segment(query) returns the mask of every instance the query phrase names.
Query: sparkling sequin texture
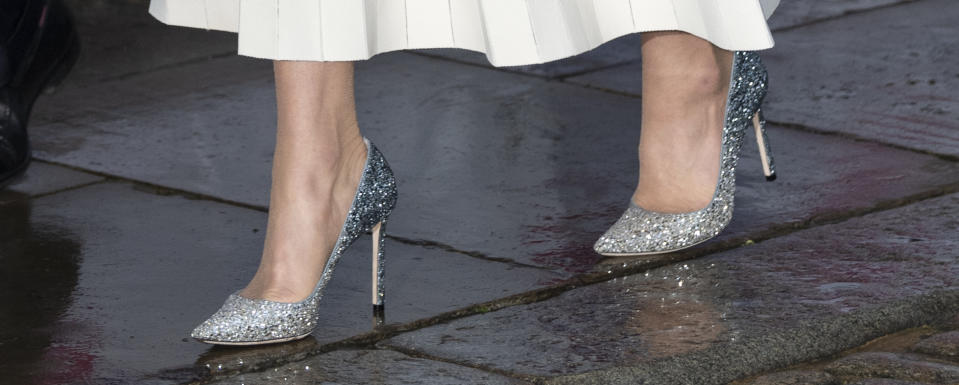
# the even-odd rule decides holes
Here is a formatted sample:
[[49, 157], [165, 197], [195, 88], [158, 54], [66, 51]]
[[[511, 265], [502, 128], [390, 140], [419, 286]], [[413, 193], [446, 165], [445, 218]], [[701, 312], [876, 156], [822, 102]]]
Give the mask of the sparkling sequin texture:
[[757, 54], [750, 52], [735, 52], [734, 60], [723, 130], [720, 164], [720, 174], [713, 199], [705, 208], [694, 212], [673, 214], [648, 211], [632, 203], [621, 217], [594, 245], [594, 250], [603, 255], [632, 255], [662, 253], [683, 249], [705, 241], [718, 235], [731, 219], [734, 205], [735, 169], [745, 134], [761, 104], [767, 90], [767, 73]]
[[[294, 303], [285, 303], [266, 300], [245, 298], [236, 293], [229, 296], [221, 308], [192, 332], [190, 336], [205, 342], [217, 344], [234, 344], [238, 345], [279, 342], [305, 337], [315, 328], [318, 312], [318, 306], [325, 288], [332, 276], [335, 267], [343, 252], [362, 234], [369, 231], [378, 223], [386, 221], [395, 205], [397, 194], [395, 179], [386, 161], [376, 148], [367, 140], [368, 156], [361, 180], [345, 222], [320, 279], [311, 294], [304, 300]], [[378, 266], [378, 275], [382, 278], [382, 266]], [[380, 240], [386, 235], [381, 232]]]

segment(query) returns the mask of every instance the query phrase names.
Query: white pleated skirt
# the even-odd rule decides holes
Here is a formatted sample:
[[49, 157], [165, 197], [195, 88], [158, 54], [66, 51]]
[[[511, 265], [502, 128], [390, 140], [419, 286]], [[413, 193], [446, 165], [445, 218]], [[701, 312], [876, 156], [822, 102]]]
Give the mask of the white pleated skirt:
[[345, 61], [365, 60], [379, 53], [397, 50], [431, 48], [458, 48], [483, 52], [494, 66], [505, 66], [542, 63], [575, 55], [592, 49], [608, 41], [630, 33], [673, 30], [691, 33], [727, 50], [759, 50], [773, 47], [773, 40], [766, 21], [778, 5], [779, 0], [151, 0], [150, 13], [165, 24], [234, 32], [239, 34], [239, 55], [278, 60]]

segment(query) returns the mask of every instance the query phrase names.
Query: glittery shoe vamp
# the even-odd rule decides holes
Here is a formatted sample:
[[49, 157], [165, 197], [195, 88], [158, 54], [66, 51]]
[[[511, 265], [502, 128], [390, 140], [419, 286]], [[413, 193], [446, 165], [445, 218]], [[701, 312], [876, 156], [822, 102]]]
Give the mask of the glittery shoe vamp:
[[694, 212], [679, 214], [670, 214], [651, 212], [631, 204], [621, 218], [594, 244], [594, 250], [601, 254], [634, 254], [668, 252], [684, 248], [704, 241], [715, 236], [724, 228], [731, 218], [732, 206], [716, 199], [705, 209]]
[[312, 298], [296, 303], [283, 303], [264, 300], [248, 299], [233, 293], [226, 301], [220, 310], [199, 326], [191, 333], [192, 337], [200, 340], [235, 343], [267, 341], [297, 337], [310, 333], [314, 328], [316, 320], [316, 302]]
[[676, 214], [651, 212], [632, 204], [623, 215], [594, 245], [595, 252], [606, 255], [629, 254], [649, 254], [676, 251], [705, 241], [719, 234], [731, 219], [735, 192], [735, 171], [746, 130], [752, 118], [757, 112], [766, 93], [767, 73], [756, 53], [739, 51], [735, 55], [732, 76], [723, 129], [719, 178], [713, 199], [706, 208], [693, 212]]

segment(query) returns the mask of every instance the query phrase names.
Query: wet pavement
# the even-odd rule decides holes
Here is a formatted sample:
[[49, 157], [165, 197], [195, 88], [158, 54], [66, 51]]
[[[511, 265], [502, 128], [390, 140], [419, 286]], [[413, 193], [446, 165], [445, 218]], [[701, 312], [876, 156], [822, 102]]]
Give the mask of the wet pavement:
[[[867, 341], [877, 333], [896, 331], [905, 322], [922, 322], [938, 315], [932, 312], [921, 316], [919, 309], [908, 309], [909, 315], [892, 311], [892, 300], [945, 290], [954, 300], [959, 293], [959, 270], [954, 249], [944, 249], [939, 246], [955, 242], [956, 219], [959, 215], [959, 195], [950, 195], [895, 209], [802, 231], [749, 246], [572, 290], [552, 299], [461, 319], [407, 333], [380, 343], [385, 346], [492, 367], [507, 372], [547, 376], [581, 373], [628, 365], [631, 371], [641, 372], [654, 383], [662, 383], [686, 371], [684, 383], [726, 383], [751, 370], [814, 358], [824, 350], [851, 348]], [[837, 325], [881, 305], [886, 314], [867, 329], [845, 331], [837, 337]], [[772, 338], [786, 330], [793, 331], [809, 328], [794, 341], [769, 351], [785, 337]], [[766, 352], [764, 356], [747, 362], [729, 352], [741, 349]], [[696, 356], [696, 361], [675, 368], [662, 362]], [[721, 366], [724, 371], [689, 370]], [[951, 313], [959, 310], [959, 303], [946, 306]], [[563, 383], [581, 383], [582, 378], [574, 377]], [[513, 347], [510, 341], [525, 341]]]
[[841, 353], [836, 357], [792, 366], [786, 369], [733, 382], [732, 385], [838, 385], [842, 384], [865, 385], [918, 385], [959, 383], [959, 360], [957, 356], [959, 349], [959, 316], [951, 320], [934, 326], [926, 325], [901, 331], [875, 339], [862, 346]]
[[388, 53], [356, 66], [360, 126], [390, 161], [398, 177], [400, 203], [390, 222], [386, 326], [374, 329], [368, 306], [367, 237], [347, 253], [322, 305], [321, 328], [301, 342], [251, 349], [212, 348], [186, 338], [190, 329], [216, 309], [229, 293], [243, 286], [255, 270], [265, 224], [275, 116], [271, 63], [235, 56], [235, 35], [162, 26], [145, 13], [147, 1], [73, 1], [85, 47], [78, 66], [57, 92], [38, 101], [31, 128], [35, 160], [25, 178], [0, 193], [0, 383], [224, 383], [584, 383], [719, 384], [835, 354], [878, 337], [959, 315], [959, 173], [956, 120], [959, 56], [954, 23], [959, 11], [946, 0], [787, 1], [771, 21], [778, 46], [764, 54], [772, 75], [767, 117], [780, 180], [766, 184], [753, 145], [746, 146], [738, 175], [736, 216], [721, 237], [686, 252], [640, 259], [603, 259], [591, 251], [593, 241], [625, 208], [636, 178], [635, 148], [639, 135], [640, 77], [638, 35], [623, 37], [583, 56], [543, 65], [493, 69], [474, 53], [445, 50]]

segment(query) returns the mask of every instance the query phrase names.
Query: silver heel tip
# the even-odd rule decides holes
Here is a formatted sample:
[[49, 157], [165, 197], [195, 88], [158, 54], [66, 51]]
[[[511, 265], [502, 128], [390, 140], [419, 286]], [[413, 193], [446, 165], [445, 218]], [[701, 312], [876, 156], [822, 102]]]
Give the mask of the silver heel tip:
[[381, 326], [385, 324], [385, 307], [382, 303], [378, 305], [373, 305], [373, 324], [374, 328]]

